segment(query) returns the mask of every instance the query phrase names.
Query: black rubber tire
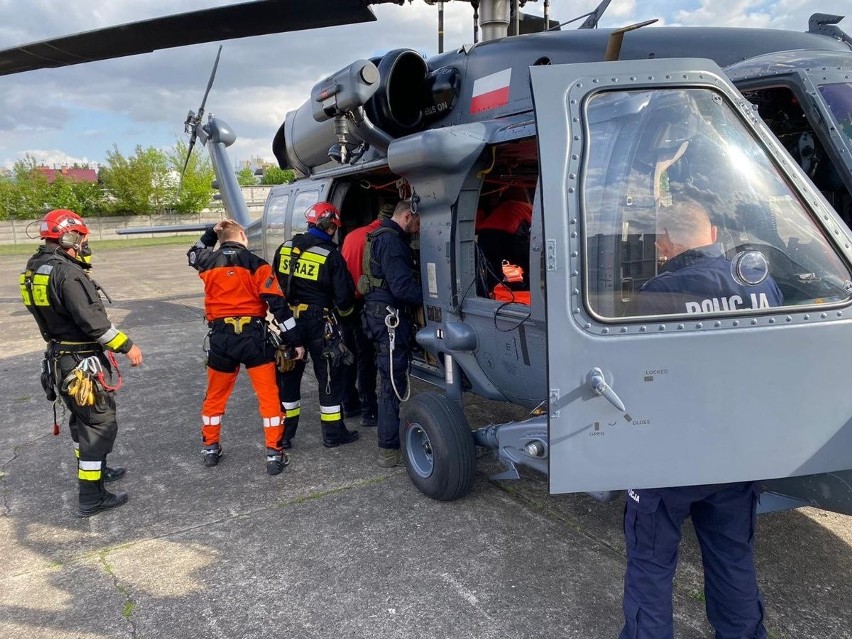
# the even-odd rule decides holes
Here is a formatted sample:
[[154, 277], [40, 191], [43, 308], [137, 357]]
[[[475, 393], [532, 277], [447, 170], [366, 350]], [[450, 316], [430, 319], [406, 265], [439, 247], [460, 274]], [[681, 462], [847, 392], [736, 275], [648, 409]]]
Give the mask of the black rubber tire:
[[[441, 501], [450, 501], [461, 497], [470, 492], [473, 486], [476, 462], [475, 444], [467, 421], [459, 404], [436, 392], [426, 392], [417, 395], [404, 405], [400, 422], [400, 436], [402, 456], [411, 480], [419, 490], [429, 497]], [[424, 455], [423, 450], [410, 450], [412, 441], [426, 443], [430, 454]], [[428, 466], [431, 460], [431, 473], [424, 472], [424, 465]]]

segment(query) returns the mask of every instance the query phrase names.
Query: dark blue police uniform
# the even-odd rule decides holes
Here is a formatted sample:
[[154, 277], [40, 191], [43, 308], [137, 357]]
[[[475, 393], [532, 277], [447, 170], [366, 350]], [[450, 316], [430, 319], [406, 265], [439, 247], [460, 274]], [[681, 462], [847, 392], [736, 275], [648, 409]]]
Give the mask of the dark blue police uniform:
[[[673, 635], [672, 593], [683, 521], [691, 516], [701, 550], [705, 576], [706, 616], [715, 630], [715, 639], [766, 639], [763, 603], [757, 584], [753, 555], [756, 505], [759, 491], [756, 481], [727, 484], [629, 490], [625, 506], [624, 527], [628, 558], [624, 587], [625, 624], [619, 639], [672, 639]], [[780, 306], [784, 297], [771, 277], [756, 285], [747, 285], [734, 278], [731, 263], [724, 255], [719, 244], [682, 252], [666, 263], [659, 274], [644, 285], [637, 297], [637, 311], [642, 315], [706, 312]], [[756, 273], [744, 272], [747, 280], [757, 281]]]
[[395, 330], [395, 341], [393, 353], [393, 380], [397, 391], [403, 397], [407, 390], [407, 377], [415, 331], [413, 320], [413, 309], [423, 304], [422, 291], [416, 267], [415, 256], [410, 244], [410, 235], [391, 219], [384, 219], [379, 229], [373, 232], [370, 267], [373, 277], [383, 281], [381, 285], [365, 295], [364, 324], [366, 335], [376, 344], [377, 364], [381, 377], [381, 394], [378, 406], [378, 447], [385, 449], [399, 449], [399, 400], [391, 382], [390, 349], [388, 329], [385, 322], [389, 306], [399, 311], [399, 323]]
[[[638, 314], [645, 315], [731, 311], [774, 307], [782, 304], [783, 297], [775, 281], [770, 277], [755, 286], [734, 279], [732, 262], [726, 258], [719, 243], [682, 252], [664, 264], [657, 275], [642, 286], [636, 300]], [[756, 281], [761, 274], [753, 267], [743, 266], [743, 275], [750, 281]]]

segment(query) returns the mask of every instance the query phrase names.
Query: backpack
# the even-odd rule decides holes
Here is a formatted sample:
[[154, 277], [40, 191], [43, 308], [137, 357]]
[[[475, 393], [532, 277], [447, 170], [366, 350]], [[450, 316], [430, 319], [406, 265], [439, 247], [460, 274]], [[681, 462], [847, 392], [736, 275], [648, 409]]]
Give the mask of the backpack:
[[358, 292], [365, 296], [372, 291], [382, 288], [388, 288], [384, 279], [375, 277], [372, 272], [372, 264], [378, 264], [372, 257], [372, 249], [373, 241], [380, 235], [385, 232], [392, 232], [398, 236], [398, 232], [394, 229], [386, 227], [379, 227], [379, 228], [367, 234], [364, 249], [362, 256], [362, 273], [357, 283], [357, 288]]

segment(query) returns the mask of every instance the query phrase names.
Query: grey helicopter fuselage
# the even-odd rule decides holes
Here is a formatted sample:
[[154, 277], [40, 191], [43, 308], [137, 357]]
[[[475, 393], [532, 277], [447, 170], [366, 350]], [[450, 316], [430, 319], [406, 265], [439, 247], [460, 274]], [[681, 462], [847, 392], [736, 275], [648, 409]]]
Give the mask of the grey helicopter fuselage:
[[[491, 41], [426, 60], [413, 50], [393, 51], [378, 59], [358, 61], [318, 84], [306, 104], [287, 115], [272, 147], [281, 165], [302, 175], [293, 184], [272, 188], [263, 217], [248, 229], [252, 248], [269, 258], [282, 240], [303, 228], [302, 212], [316, 200], [331, 200], [341, 209], [345, 233], [374, 219], [381, 205], [395, 202], [409, 188], [418, 196], [422, 223], [419, 242], [424, 324], [416, 338], [423, 350], [415, 364], [414, 373], [444, 389], [445, 397], [460, 402], [465, 391], [519, 405], [534, 411], [526, 421], [485, 426], [474, 431], [474, 442], [494, 449], [513, 477], [521, 464], [549, 474], [552, 492], [580, 490], [608, 495], [634, 477], [648, 486], [835, 473], [799, 481], [784, 493], [825, 507], [850, 511], [852, 497], [836, 473], [848, 467], [849, 423], [837, 417], [852, 406], [833, 406], [818, 439], [844, 443], [839, 448], [815, 443], [806, 461], [789, 452], [762, 463], [770, 431], [797, 428], [792, 418], [771, 420], [760, 413], [747, 412], [755, 434], [744, 449], [722, 464], [712, 455], [683, 474], [672, 473], [667, 451], [705, 446], [724, 448], [722, 440], [706, 442], [700, 430], [683, 435], [672, 418], [685, 408], [682, 397], [659, 397], [638, 415], [612, 383], [627, 365], [648, 372], [627, 385], [627, 395], [643, 406], [652, 385], [685, 361], [673, 350], [667, 362], [642, 356], [650, 333], [665, 331], [666, 322], [651, 324], [629, 315], [629, 301], [654, 269], [653, 246], [639, 219], [622, 218], [619, 243], [611, 234], [588, 237], [594, 142], [590, 131], [598, 126], [581, 107], [609, 96], [627, 112], [607, 118], [637, 118], [624, 131], [646, 127], [632, 96], [646, 96], [651, 103], [678, 92], [703, 105], [706, 91], [728, 111], [709, 132], [723, 145], [734, 120], [744, 126], [774, 172], [771, 195], [792, 184], [789, 197], [801, 201], [839, 243], [829, 248], [848, 262], [849, 231], [836, 214], [849, 205], [850, 165], [836, 162], [833, 192], [816, 188], [762, 122], [718, 67], [734, 65], [737, 81], [751, 92], [776, 91], [778, 77], [748, 73], [749, 59], [770, 60], [790, 48], [810, 52], [800, 60], [830, 59], [840, 67], [838, 83], [852, 70], [852, 51], [844, 41], [819, 34], [740, 29], [658, 28], [627, 33], [618, 62], [602, 62], [609, 34], [604, 31], [552, 32]], [[488, 192], [511, 184], [526, 188], [533, 196], [527, 303], [500, 302], [483, 286], [475, 220]], [[827, 348], [845, 330], [841, 296], [832, 287], [831, 310], [767, 317], [767, 311], [741, 313], [726, 333], [708, 339], [707, 328], [728, 326], [729, 307], [705, 309], [708, 319], [692, 330], [680, 320], [681, 335], [654, 336], [660, 346], [693, 344], [711, 360], [719, 349], [743, 347], [742, 326], [768, 325], [751, 333], [751, 340], [781, 340], [778, 324], [801, 327], [815, 316], [833, 324], [821, 334]], [[849, 140], [837, 134], [830, 110], [816, 98], [806, 111], [813, 133], [840, 158]], [[791, 274], [790, 297], [798, 305], [823, 304], [795, 288], [810, 279], [844, 282], [839, 261], [818, 274], [802, 271]], [[634, 458], [638, 449], [660, 465], [624, 463], [621, 473], [594, 459]], [[725, 363], [688, 366], [696, 379], [724, 378]], [[731, 405], [758, 406], [761, 393], [747, 394], [732, 381]], [[628, 168], [607, 189], [625, 191], [627, 201], [637, 202]], [[560, 91], [573, 118], [542, 117]], [[729, 231], [737, 239], [756, 238], [734, 222]], [[794, 382], [770, 375], [766, 383], [779, 389]], [[715, 409], [694, 420], [700, 424], [722, 418]], [[633, 131], [634, 153], [641, 156], [644, 137]], [[784, 81], [797, 94], [804, 74]], [[420, 434], [408, 444], [433, 450]], [[554, 85], [534, 89], [536, 73]], [[784, 237], [784, 246], [801, 245], [803, 237]], [[408, 470], [421, 490], [426, 478]], [[620, 346], [602, 361], [593, 355]], [[637, 430], [626, 434], [617, 430], [624, 422]], [[553, 167], [565, 165], [565, 175], [555, 176]], [[436, 472], [427, 462], [424, 477]], [[615, 254], [616, 266], [603, 264]], [[606, 167], [619, 166], [614, 155]]]

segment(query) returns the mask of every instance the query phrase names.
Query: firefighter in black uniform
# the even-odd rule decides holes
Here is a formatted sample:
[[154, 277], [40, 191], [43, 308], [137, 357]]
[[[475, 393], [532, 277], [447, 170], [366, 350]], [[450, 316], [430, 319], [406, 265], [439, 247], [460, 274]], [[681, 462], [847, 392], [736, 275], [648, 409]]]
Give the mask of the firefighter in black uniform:
[[88, 228], [83, 220], [71, 210], [58, 209], [48, 212], [40, 223], [40, 236], [45, 242], [30, 259], [19, 280], [23, 302], [35, 318], [43, 337], [48, 343], [41, 382], [49, 399], [55, 399], [57, 391], [71, 413], [69, 428], [78, 454], [79, 516], [87, 517], [128, 502], [128, 494], [123, 491], [113, 494], [104, 489], [104, 481], [116, 479], [124, 474], [123, 468], [107, 469], [106, 457], [112, 450], [118, 430], [114, 395], [121, 378], [113, 379], [117, 367], [111, 352], [125, 353], [133, 367], [142, 363], [142, 352], [126, 335], [112, 324], [106, 313], [97, 286], [88, 274], [90, 253], [87, 242]]
[[415, 329], [413, 318], [414, 311], [423, 304], [422, 292], [411, 242], [411, 235], [419, 231], [420, 218], [412, 208], [410, 199], [398, 202], [391, 219], [383, 219], [380, 227], [368, 235], [364, 253], [364, 273], [359, 283], [359, 290], [365, 294], [364, 323], [366, 335], [374, 342], [377, 355], [377, 364], [381, 377], [381, 394], [378, 407], [378, 426], [379, 466], [389, 468], [400, 463], [399, 417], [399, 403], [408, 396], [408, 374]]
[[[343, 344], [340, 328], [340, 317], [348, 317], [354, 310], [354, 283], [344, 260], [332, 238], [341, 224], [339, 213], [334, 205], [327, 202], [317, 202], [304, 213], [309, 227], [306, 233], [298, 234], [280, 246], [274, 259], [273, 268], [285, 293], [313, 362], [319, 393], [323, 440], [324, 446], [331, 448], [356, 441], [359, 435], [357, 431], [349, 431], [343, 421], [342, 404], [344, 366], [351, 362], [351, 354]], [[279, 372], [280, 397], [286, 417], [285, 448], [290, 448], [298, 427], [301, 402], [300, 386], [306, 362], [297, 359], [290, 370]]]

